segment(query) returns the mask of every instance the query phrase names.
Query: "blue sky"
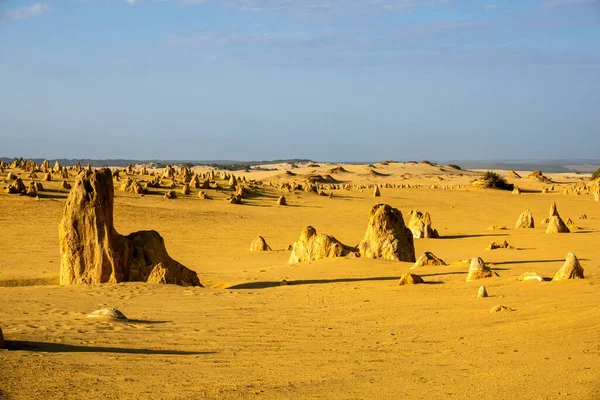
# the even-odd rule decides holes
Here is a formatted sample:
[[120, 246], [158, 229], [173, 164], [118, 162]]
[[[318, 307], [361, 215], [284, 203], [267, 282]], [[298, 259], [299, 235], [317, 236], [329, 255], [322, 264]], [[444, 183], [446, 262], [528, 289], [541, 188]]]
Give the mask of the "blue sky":
[[600, 0], [492, 0], [488, 1], [416, 0], [59, 0], [32, 1], [0, 0], [0, 156], [63, 158], [212, 159], [253, 160], [283, 158], [310, 158], [318, 160], [499, 159], [600, 158]]

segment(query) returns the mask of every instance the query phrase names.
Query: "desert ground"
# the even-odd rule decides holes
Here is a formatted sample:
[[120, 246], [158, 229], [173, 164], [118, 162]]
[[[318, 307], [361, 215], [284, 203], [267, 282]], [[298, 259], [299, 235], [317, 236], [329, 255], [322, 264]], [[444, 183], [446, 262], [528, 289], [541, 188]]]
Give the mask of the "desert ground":
[[[256, 171], [233, 171], [253, 184], [241, 205], [226, 202], [231, 189], [207, 189], [210, 200], [198, 199], [198, 188], [183, 196], [178, 185], [176, 199], [165, 199], [166, 188], [151, 188], [144, 196], [119, 190], [120, 182], [115, 182], [115, 225], [120, 234], [152, 228], [161, 234], [171, 257], [196, 272], [205, 288], [135, 282], [82, 285], [59, 285], [60, 260], [58, 227], [69, 191], [61, 188], [61, 178], [41, 182], [45, 188], [34, 197], [0, 193], [0, 324], [8, 350], [0, 350], [0, 399], [271, 399], [294, 398], [321, 399], [600, 399], [600, 204], [589, 194], [564, 193], [564, 189], [586, 182], [589, 176], [572, 174], [546, 174], [554, 184], [527, 179], [528, 171], [517, 171], [522, 178], [506, 178], [521, 189], [521, 194], [469, 186], [481, 173], [422, 163], [382, 163], [373, 165], [271, 165]], [[413, 268], [410, 262], [344, 257], [288, 264], [291, 246], [307, 224], [353, 247], [363, 240], [371, 208], [380, 202], [399, 209], [407, 222], [411, 209], [429, 213], [440, 239], [414, 239], [416, 257], [429, 250], [449, 265]], [[350, 189], [323, 187], [324, 195], [280, 188], [281, 183], [301, 182], [306, 174], [330, 175], [338, 185], [353, 185]], [[585, 279], [550, 282], [570, 252], [576, 254], [585, 271]], [[569, 234], [545, 234], [544, 219], [554, 201], [562, 218], [574, 221]], [[480, 256], [498, 276], [466, 283], [468, 264], [452, 262]], [[126, 322], [87, 318], [95, 310], [115, 307], [130, 319]], [[536, 223], [534, 229], [513, 229], [520, 213], [531, 209]], [[409, 272], [422, 276], [426, 284], [398, 286], [400, 275]], [[258, 234], [264, 237], [273, 251], [250, 252], [249, 245]], [[535, 271], [547, 280], [541, 282], [516, 280], [522, 273]], [[506, 240], [513, 248], [485, 250], [490, 243]], [[11, 172], [29, 182], [29, 172], [7, 169], [1, 179]], [[476, 298], [480, 285], [487, 287], [488, 298]], [[283, 194], [289, 205], [276, 206], [276, 199]], [[374, 197], [371, 185], [380, 185], [381, 197]], [[513, 311], [489, 312], [499, 304]], [[133, 174], [133, 178], [148, 181], [152, 176]], [[487, 229], [500, 224], [509, 229]], [[331, 172], [341, 166], [347, 172]], [[75, 173], [66, 180], [73, 184]]]

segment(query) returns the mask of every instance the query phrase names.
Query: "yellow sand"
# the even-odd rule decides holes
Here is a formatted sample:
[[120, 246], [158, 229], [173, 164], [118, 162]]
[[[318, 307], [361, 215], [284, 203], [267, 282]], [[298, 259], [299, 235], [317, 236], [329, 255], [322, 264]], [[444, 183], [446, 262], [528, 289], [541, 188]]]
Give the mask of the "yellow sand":
[[[381, 189], [381, 198], [372, 198], [372, 190], [334, 190], [334, 199], [301, 192], [285, 193], [289, 206], [275, 206], [281, 191], [269, 186], [239, 206], [226, 203], [227, 191], [206, 190], [215, 200], [198, 200], [196, 190], [175, 200], [164, 199], [160, 188], [143, 197], [116, 190], [115, 225], [120, 233], [153, 228], [163, 236], [170, 256], [197, 272], [206, 289], [136, 283], [59, 287], [58, 225], [67, 193], [59, 191], [60, 180], [45, 183], [39, 199], [0, 194], [0, 325], [11, 350], [0, 352], [0, 398], [135, 399], [240, 399], [323, 398], [366, 399], [436, 398], [511, 399], [600, 399], [600, 205], [590, 195], [561, 195], [563, 186], [581, 181], [578, 176], [546, 174], [558, 182], [555, 193], [541, 194], [541, 188], [551, 186], [523, 179], [510, 180], [526, 192], [520, 195], [490, 190], [462, 189], [430, 189], [430, 185], [466, 185], [479, 174], [421, 164], [377, 165], [378, 177], [368, 177], [368, 166], [344, 165], [351, 173], [332, 175], [343, 182], [422, 184], [422, 189]], [[468, 264], [410, 269], [411, 263], [361, 259], [334, 259], [289, 266], [286, 247], [298, 238], [302, 227], [309, 224], [349, 245], [357, 245], [364, 234], [370, 207], [384, 202], [400, 209], [406, 219], [411, 208], [429, 212], [442, 239], [416, 239], [416, 257], [428, 250], [447, 262], [481, 256], [501, 277], [465, 283]], [[519, 282], [516, 277], [532, 270], [549, 279], [561, 267], [568, 252], [577, 254], [587, 279], [564, 282]], [[551, 201], [556, 201], [563, 221], [570, 217], [581, 229], [572, 234], [546, 235], [540, 220], [547, 217]], [[86, 318], [87, 313], [105, 307], [116, 307], [132, 320], [126, 324]], [[532, 210], [536, 229], [487, 231], [492, 224], [512, 227], [523, 210]], [[406, 271], [420, 275], [431, 284], [399, 287], [396, 280]], [[252, 179], [293, 180], [280, 176], [287, 165], [280, 170], [235, 174]], [[261, 234], [275, 252], [249, 252], [250, 242]], [[492, 241], [507, 241], [517, 249], [483, 250]], [[333, 165], [293, 170], [295, 174], [326, 173]], [[481, 284], [486, 285], [490, 298], [476, 299]], [[489, 312], [496, 305], [504, 305], [515, 311]], [[589, 220], [577, 219], [584, 212]]]

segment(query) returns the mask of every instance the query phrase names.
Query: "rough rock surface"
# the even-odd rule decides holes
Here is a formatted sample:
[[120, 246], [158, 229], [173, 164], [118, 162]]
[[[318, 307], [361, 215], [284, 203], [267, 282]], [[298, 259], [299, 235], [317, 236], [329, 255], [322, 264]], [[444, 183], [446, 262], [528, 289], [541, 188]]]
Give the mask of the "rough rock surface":
[[438, 231], [432, 228], [431, 216], [428, 212], [424, 213], [424, 214], [417, 210], [413, 210], [409, 213], [411, 217], [409, 221], [408, 227], [412, 233], [414, 238], [439, 238]]
[[515, 310], [511, 308], [503, 305], [495, 305], [490, 311], [490, 313], [501, 312], [508, 311], [510, 312]]
[[533, 216], [530, 210], [526, 209], [523, 213], [521, 213], [515, 225], [515, 229], [526, 228], [534, 228], [535, 226]]
[[571, 279], [584, 279], [584, 270], [576, 256], [572, 253], [569, 253], [566, 258], [565, 262], [561, 268], [554, 276], [552, 280], [555, 281]]
[[155, 268], [166, 270], [163, 283], [176, 284], [186, 286], [201, 286], [196, 272], [190, 270], [171, 258], [165, 248], [163, 238], [155, 231], [141, 231], [125, 236], [116, 233], [113, 222], [113, 212], [114, 190], [111, 171], [107, 169], [93, 171], [85, 170], [78, 175], [64, 207], [62, 220], [59, 225], [59, 231], [61, 262], [60, 284], [72, 284], [111, 283], [134, 281], [148, 281], [150, 277], [156, 275]]
[[277, 205], [283, 206], [287, 205], [287, 202], [285, 196], [281, 195], [278, 199], [277, 201]]
[[401, 277], [398, 282], [398, 286], [409, 285], [420, 284], [424, 283], [424, 281], [420, 276], [415, 274], [406, 273], [401, 276]]
[[120, 321], [128, 321], [128, 318], [119, 310], [115, 308], [106, 308], [104, 309], [100, 309], [88, 314], [88, 318], [103, 318], [115, 320]]
[[267, 244], [265, 239], [261, 236], [257, 236], [251, 243], [250, 247], [250, 251], [271, 251], [271, 247]]
[[550, 215], [547, 226], [546, 231], [547, 234], [560, 233], [570, 233], [570, 229], [569, 229], [561, 218], [557, 210], [556, 203], [552, 203], [550, 211]]
[[447, 265], [443, 260], [435, 256], [433, 253], [429, 252], [424, 252], [417, 260], [415, 263], [411, 268], [412, 269], [421, 267], [426, 266], [443, 266]]
[[332, 236], [325, 234], [317, 234], [316, 230], [311, 226], [306, 226], [302, 231], [299, 240], [294, 243], [288, 263], [292, 264], [304, 261], [310, 261], [327, 258], [342, 257], [350, 255], [356, 255], [356, 249], [345, 245]]
[[489, 251], [499, 249], [505, 249], [514, 248], [513, 246], [509, 245], [509, 243], [505, 240], [501, 243], [499, 244], [494, 241], [491, 242], [490, 245], [487, 246], [485, 250]]
[[480, 257], [472, 258], [468, 273], [466, 281], [469, 282], [474, 280], [488, 278], [496, 275], [485, 263]]
[[489, 296], [487, 290], [485, 286], [481, 286], [478, 291], [477, 298], [486, 298]]
[[536, 280], [534, 281], [542, 282], [544, 277], [540, 276], [537, 272], [526, 272], [522, 274], [517, 278], [520, 281], [531, 281]]
[[377, 259], [382, 259], [398, 261], [415, 262], [416, 258], [412, 232], [405, 226], [401, 211], [386, 204], [377, 204], [370, 211], [368, 224], [366, 232], [362, 242], [357, 246], [362, 257]]

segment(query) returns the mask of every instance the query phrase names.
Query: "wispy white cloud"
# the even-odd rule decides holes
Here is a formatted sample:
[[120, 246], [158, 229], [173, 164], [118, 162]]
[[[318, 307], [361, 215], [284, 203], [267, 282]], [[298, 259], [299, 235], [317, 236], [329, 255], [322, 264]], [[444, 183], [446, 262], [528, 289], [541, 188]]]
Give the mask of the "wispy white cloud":
[[485, 10], [492, 11], [497, 9], [497, 5], [493, 4], [490, 4], [485, 6]]
[[600, 0], [546, 0], [545, 3], [546, 6], [551, 8], [554, 7], [573, 5], [583, 5], [596, 4], [600, 5]]
[[46, 3], [39, 3], [39, 2], [32, 5], [15, 9], [5, 11], [5, 17], [9, 19], [16, 20], [21, 20], [42, 15], [50, 10], [50, 6]]
[[278, 14], [312, 15], [316, 14], [345, 15], [350, 15], [368, 12], [395, 11], [410, 10], [423, 7], [450, 4], [458, 0], [348, 0], [344, 1], [324, 0], [176, 0], [180, 6], [186, 6], [209, 3], [217, 3], [243, 11], [252, 12], [262, 12]]

